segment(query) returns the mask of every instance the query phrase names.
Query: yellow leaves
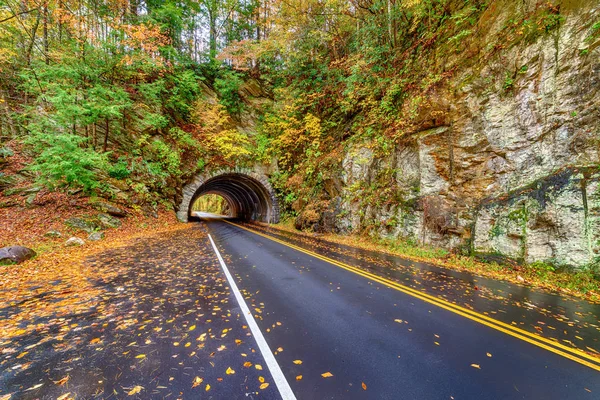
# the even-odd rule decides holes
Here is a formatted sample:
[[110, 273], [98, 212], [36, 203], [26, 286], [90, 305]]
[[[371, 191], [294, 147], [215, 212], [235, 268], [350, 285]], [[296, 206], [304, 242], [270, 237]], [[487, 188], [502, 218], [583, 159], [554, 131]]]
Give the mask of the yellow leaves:
[[235, 374], [235, 371], [230, 367], [228, 367], [226, 371], [226, 374], [229, 375]]
[[264, 383], [265, 381], [264, 377], [260, 376], [258, 378], [259, 382]]
[[130, 396], [140, 393], [144, 388], [142, 386], [138, 385], [136, 385], [128, 392], [126, 393]]
[[226, 346], [224, 345], [222, 345], [218, 347], [217, 350], [218, 351], [222, 351], [226, 349]]
[[434, 340], [434, 344], [438, 346], [440, 346], [439, 342], [435, 341]]
[[282, 347], [278, 347], [277, 350], [277, 352], [283, 352], [283, 348]]
[[362, 389], [366, 391], [367, 390], [367, 386], [363, 381], [361, 384]]
[[258, 370], [263, 370], [263, 367], [259, 364], [255, 364], [255, 369]]
[[401, 319], [395, 319], [394, 322], [401, 323], [403, 323], [403, 320]]
[[486, 353], [487, 357], [490, 357], [491, 359], [492, 355], [492, 354], [488, 352]]
[[296, 375], [296, 380], [298, 381], [302, 380], [303, 376], [302, 375], [298, 375], [297, 377]]
[[481, 368], [479, 364], [471, 364], [471, 367], [478, 369], [482, 369]]
[[188, 331], [192, 331], [196, 329], [196, 325], [193, 325], [189, 327], [188, 330]]
[[262, 383], [259, 388], [262, 390], [266, 389], [269, 385], [269, 383], [265, 383], [267, 382], [263, 383]]
[[90, 343], [91, 344], [93, 345], [101, 342], [101, 339], [99, 338], [95, 338], [91, 340]]
[[140, 354], [135, 357], [137, 359], [143, 359], [147, 356], [144, 354]]
[[192, 343], [188, 342], [184, 345], [185, 348], [186, 346], [186, 348], [191, 346], [191, 344]]
[[210, 384], [207, 384], [205, 388], [205, 391], [208, 392], [211, 388]]
[[198, 338], [197, 340], [202, 342], [206, 340], [206, 335], [207, 335], [206, 333], [202, 333]]
[[332, 376], [334, 375], [330, 373], [330, 372], [326, 372], [320, 375], [324, 378], [334, 377]]
[[297, 365], [301, 365], [302, 363], [302, 361], [300, 360], [294, 360], [293, 363]]
[[24, 357], [24, 356], [28, 354], [28, 351], [25, 351], [21, 353], [16, 357], [16, 359], [20, 359]]
[[10, 400], [10, 399], [12, 396], [12, 394], [6, 394], [1, 396], [0, 395], [0, 400]]
[[[58, 397], [57, 396], [57, 400], [64, 400], [71, 399], [71, 392], [68, 392]], [[0, 397], [0, 400], [6, 400], [2, 397]]]
[[252, 363], [248, 361], [244, 363], [243, 366], [247, 368], [251, 367], [252, 365]]
[[240, 345], [242, 342], [242, 340], [236, 339], [235, 340], [236, 345]]
[[194, 388], [198, 386], [203, 383], [203, 378], [196, 376], [193, 381], [192, 388]]

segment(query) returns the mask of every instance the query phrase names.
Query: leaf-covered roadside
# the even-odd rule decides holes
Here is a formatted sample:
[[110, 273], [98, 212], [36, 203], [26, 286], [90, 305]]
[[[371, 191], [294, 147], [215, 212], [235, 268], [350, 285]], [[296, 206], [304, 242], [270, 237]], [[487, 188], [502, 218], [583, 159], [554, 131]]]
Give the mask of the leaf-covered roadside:
[[[83, 250], [76, 258], [72, 252], [63, 254], [52, 261], [37, 260], [38, 266], [27, 265], [33, 271], [21, 278], [22, 292], [16, 283], [8, 290], [3, 292], [0, 310], [2, 314], [0, 395], [11, 395], [16, 398], [143, 398], [176, 396], [190, 399], [215, 390], [226, 398], [275, 391], [269, 374], [246, 366], [263, 363], [243, 317], [239, 313], [218, 263], [206, 239], [206, 232], [198, 225], [176, 225], [172, 224], [151, 233], [145, 232], [125, 238], [116, 239], [94, 249]], [[51, 298], [46, 297], [50, 289], [54, 290]], [[40, 287], [29, 295], [33, 285]]]

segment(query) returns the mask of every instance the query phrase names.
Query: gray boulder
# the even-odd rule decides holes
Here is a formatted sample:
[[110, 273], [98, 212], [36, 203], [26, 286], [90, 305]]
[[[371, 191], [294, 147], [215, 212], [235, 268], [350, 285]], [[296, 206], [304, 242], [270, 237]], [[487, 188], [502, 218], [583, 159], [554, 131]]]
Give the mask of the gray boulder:
[[94, 221], [89, 219], [78, 217], [73, 217], [65, 220], [65, 225], [80, 230], [82, 230], [88, 233], [91, 233], [99, 229], [101, 227]]
[[65, 242], [65, 246], [81, 246], [85, 244], [85, 242], [84, 240], [77, 237], [71, 237]]
[[127, 213], [126, 211], [112, 204], [105, 202], [99, 201], [97, 201], [92, 204], [96, 209], [112, 216], [119, 217], [124, 217], [128, 214]]
[[97, 217], [100, 223], [103, 227], [110, 228], [117, 228], [121, 226], [122, 224], [120, 220], [110, 215], [103, 213], [97, 215]]
[[11, 263], [18, 264], [29, 259], [30, 259], [36, 255], [35, 251], [26, 247], [20, 246], [12, 246], [8, 247], [0, 248], [0, 264]]
[[93, 241], [98, 241], [104, 238], [104, 236], [105, 236], [103, 232], [93, 232], [88, 236], [88, 240]]
[[44, 234], [45, 237], [54, 238], [58, 238], [62, 237], [62, 236], [61, 232], [54, 230], [50, 230]]

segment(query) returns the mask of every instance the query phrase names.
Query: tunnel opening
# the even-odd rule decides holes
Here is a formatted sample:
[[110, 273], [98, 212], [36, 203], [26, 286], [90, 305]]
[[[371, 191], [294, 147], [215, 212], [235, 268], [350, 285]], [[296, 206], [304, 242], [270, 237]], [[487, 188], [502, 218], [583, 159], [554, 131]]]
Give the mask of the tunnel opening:
[[271, 223], [278, 222], [278, 210], [276, 198], [266, 178], [260, 180], [247, 174], [231, 172], [218, 174], [207, 179], [199, 180], [193, 187], [184, 189], [184, 197], [186, 189], [192, 193], [189, 201], [184, 200], [182, 206], [187, 208], [187, 221], [199, 219], [198, 211], [207, 211], [198, 209], [209, 198], [214, 200], [217, 198], [208, 196], [217, 196], [223, 199], [226, 204], [220, 213], [230, 217], [246, 221], [251, 220]]
[[227, 217], [232, 217], [232, 212], [231, 207], [229, 203], [225, 198], [218, 194], [208, 193], [209, 194], [204, 194], [198, 197], [191, 206], [191, 211], [197, 214], [199, 213]]

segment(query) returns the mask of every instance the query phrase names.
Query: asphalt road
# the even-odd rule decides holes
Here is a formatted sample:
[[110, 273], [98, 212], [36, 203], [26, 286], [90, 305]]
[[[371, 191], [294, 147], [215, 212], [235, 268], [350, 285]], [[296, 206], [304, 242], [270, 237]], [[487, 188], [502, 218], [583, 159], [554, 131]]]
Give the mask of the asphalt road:
[[[227, 223], [216, 220], [205, 220], [206, 224], [239, 288], [244, 294], [271, 349], [281, 349], [275, 357], [297, 399], [600, 399], [600, 372], [589, 367], [530, 343], [359, 275], [322, 260]], [[332, 377], [322, 377], [328, 371]]]
[[[504, 303], [502, 293], [518, 290], [499, 283], [498, 288], [472, 291], [473, 282], [491, 287], [495, 283], [460, 274], [444, 274], [427, 265], [381, 266], [381, 256], [354, 251], [356, 258], [339, 253], [335, 258], [361, 266], [358, 270], [327, 260], [322, 254], [334, 255], [316, 244], [307, 246], [321, 254], [308, 254], [306, 250], [290, 247], [294, 237], [258, 234], [220, 219], [206, 218], [200, 223], [191, 224], [167, 234], [138, 239], [123, 247], [106, 250], [85, 261], [94, 278], [95, 295], [87, 308], [71, 307], [77, 288], [41, 294], [0, 309], [0, 318], [20, 320], [23, 333], [0, 339], [0, 400], [13, 399], [355, 399], [600, 399], [600, 364], [585, 354], [516, 329], [531, 327], [522, 320], [557, 325], [565, 336], [589, 345], [592, 350], [597, 343], [597, 309], [592, 305], [571, 303], [536, 294], [536, 300], [514, 295], [510, 303]], [[483, 319], [484, 314], [513, 321], [515, 326], [504, 326]], [[538, 301], [534, 308], [521, 309], [514, 304]], [[558, 322], [547, 312], [551, 309], [560, 314]], [[421, 294], [428, 292], [435, 295], [435, 302]], [[541, 299], [556, 304], [543, 307]], [[407, 286], [395, 286], [394, 281], [404, 282]]]

